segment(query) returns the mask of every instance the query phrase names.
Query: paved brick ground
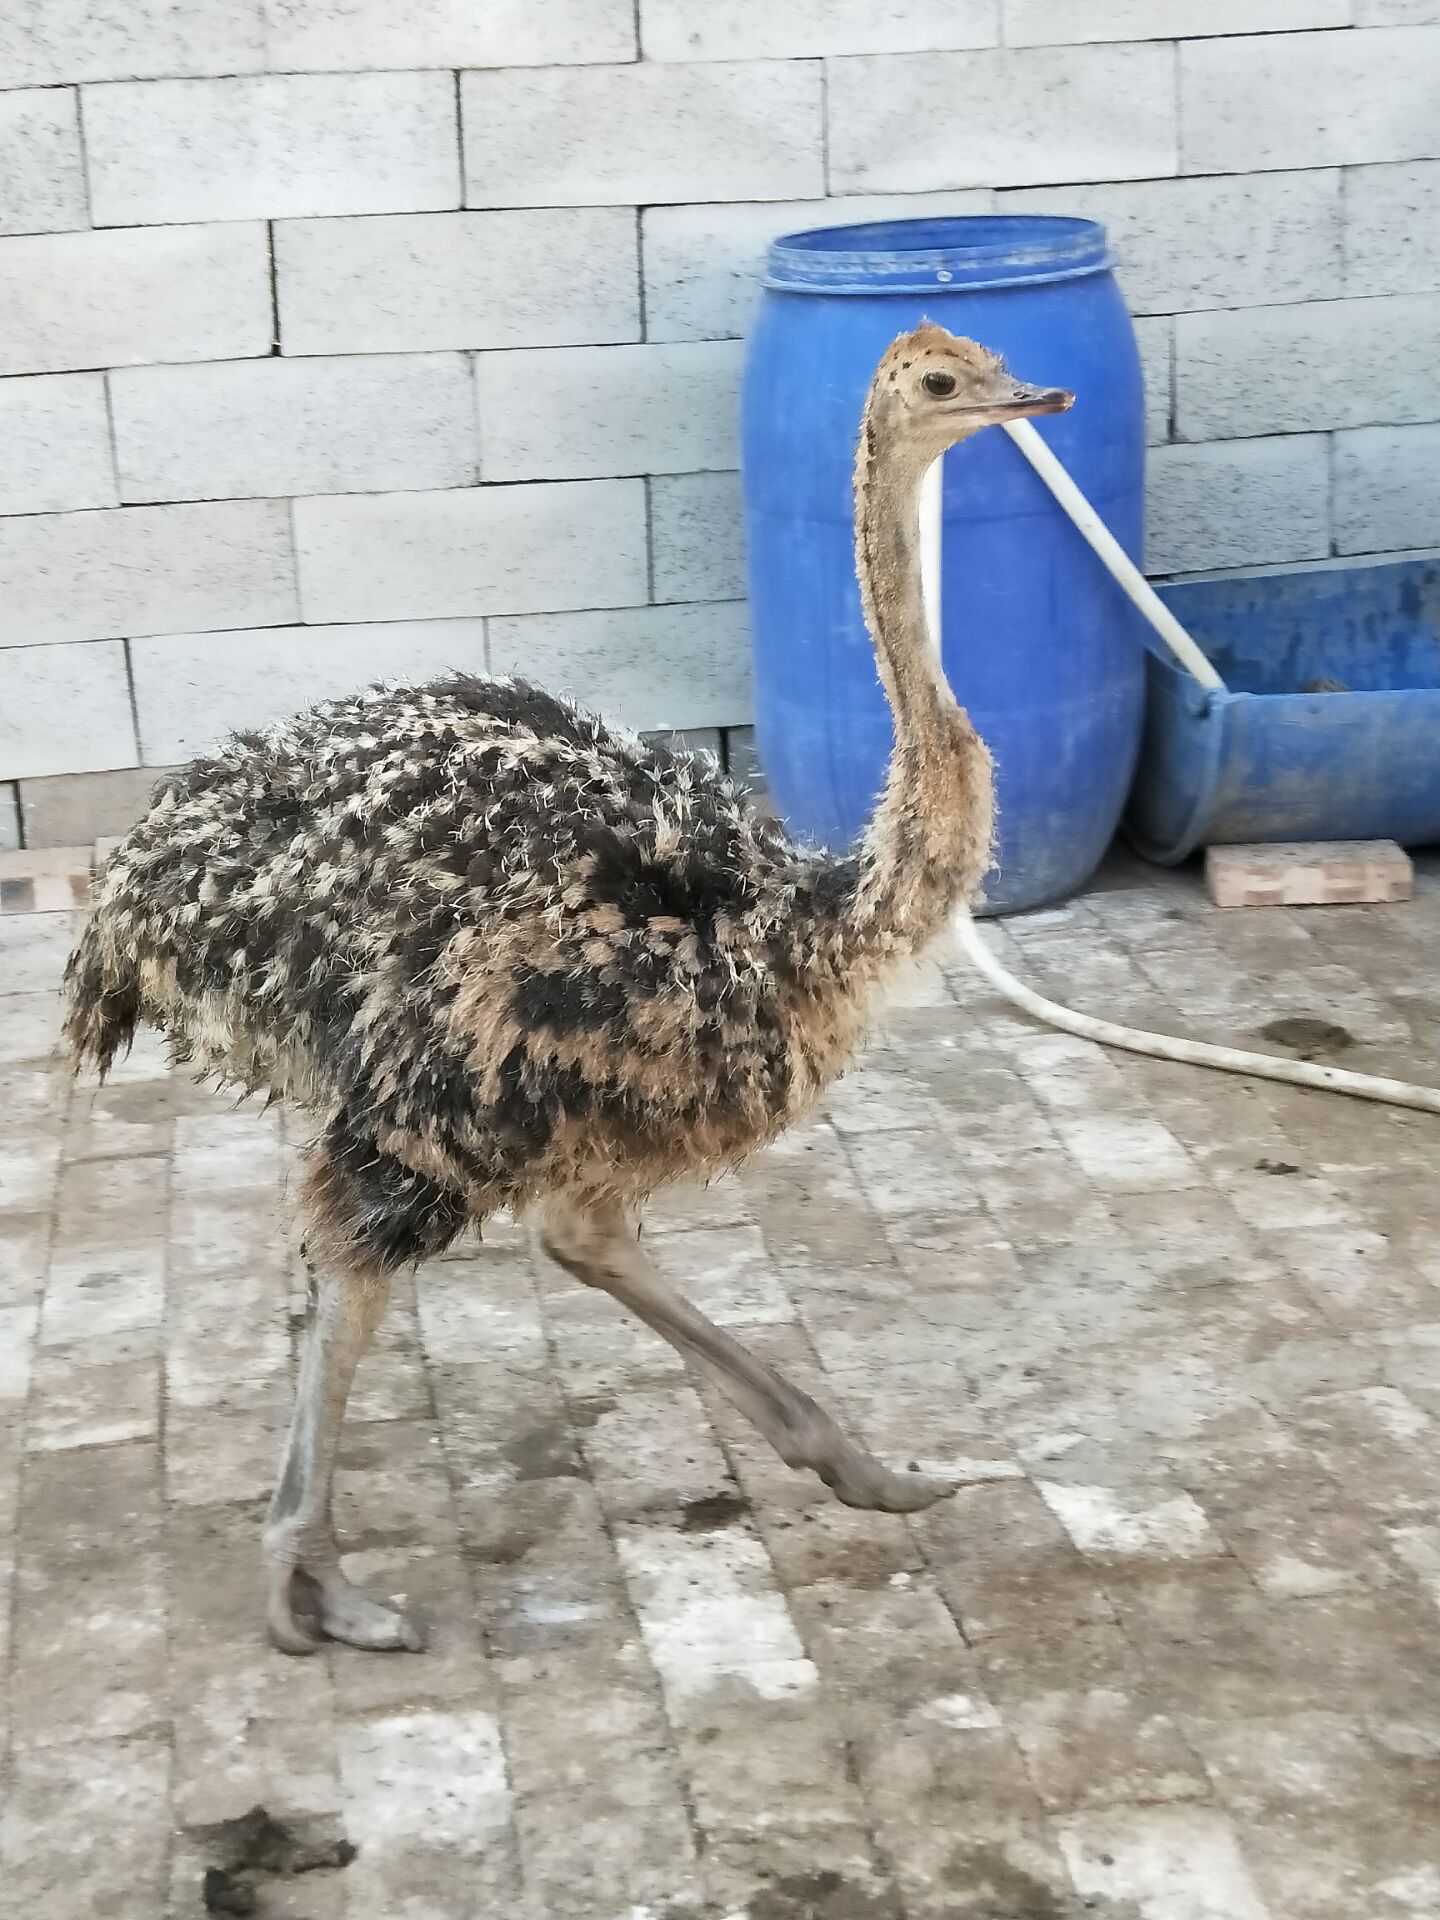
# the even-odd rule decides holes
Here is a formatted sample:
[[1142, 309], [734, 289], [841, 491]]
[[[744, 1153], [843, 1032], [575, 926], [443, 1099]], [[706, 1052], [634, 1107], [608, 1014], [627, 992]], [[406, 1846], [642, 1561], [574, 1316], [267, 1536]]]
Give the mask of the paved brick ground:
[[[927, 966], [823, 1117], [728, 1184], [657, 1210], [664, 1263], [710, 1312], [822, 1391], [886, 1455], [953, 1473], [960, 1495], [916, 1521], [850, 1515], [786, 1471], [645, 1332], [532, 1257], [515, 1229], [406, 1283], [357, 1391], [337, 1503], [355, 1577], [418, 1600], [434, 1627], [427, 1655], [282, 1658], [262, 1640], [257, 1527], [286, 1412], [301, 1294], [281, 1202], [290, 1157], [280, 1120], [176, 1081], [147, 1045], [102, 1092], [72, 1091], [50, 1058], [68, 914], [0, 924], [0, 1125], [6, 1222], [0, 1249], [0, 1574], [9, 1713], [0, 1842], [2, 1920], [191, 1920], [233, 1836], [212, 1829], [259, 1803], [312, 1839], [348, 1835], [352, 1865], [261, 1882], [262, 1914], [309, 1920], [899, 1920], [1069, 1920], [1433, 1920], [1440, 1910], [1436, 1598], [1440, 1591], [1440, 1267], [1435, 1230], [1437, 1125], [1422, 1117], [1111, 1055], [1027, 1024], [961, 971]], [[1195, 881], [1117, 867], [1088, 898], [996, 935], [1032, 982], [1100, 1012], [1425, 1078], [1438, 1076], [1440, 865], [1429, 859], [1408, 905], [1220, 914]]]

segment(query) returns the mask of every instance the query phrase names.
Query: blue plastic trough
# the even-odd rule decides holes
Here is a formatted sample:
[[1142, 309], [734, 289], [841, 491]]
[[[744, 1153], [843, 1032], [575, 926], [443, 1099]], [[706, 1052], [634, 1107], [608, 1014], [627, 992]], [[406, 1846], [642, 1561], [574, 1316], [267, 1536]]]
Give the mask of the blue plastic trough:
[[1440, 563], [1430, 560], [1182, 583], [1159, 591], [1228, 684], [1225, 692], [1206, 692], [1168, 654], [1147, 656], [1147, 711], [1139, 765], [1124, 821], [1127, 837], [1150, 859], [1173, 865], [1207, 844], [1385, 838], [1411, 847], [1440, 841]]

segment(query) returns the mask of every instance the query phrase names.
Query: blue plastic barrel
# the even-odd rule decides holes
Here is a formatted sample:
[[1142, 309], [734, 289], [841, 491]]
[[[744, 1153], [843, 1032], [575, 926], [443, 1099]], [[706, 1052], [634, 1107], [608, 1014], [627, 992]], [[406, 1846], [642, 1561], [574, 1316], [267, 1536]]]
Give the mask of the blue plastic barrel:
[[[882, 785], [893, 734], [861, 608], [854, 568], [851, 475], [862, 403], [876, 364], [893, 338], [926, 318], [1002, 353], [1018, 378], [1075, 391], [1073, 411], [1035, 423], [1129, 554], [1141, 557], [1144, 459], [1143, 385], [1133, 330], [1112, 273], [1103, 228], [1083, 219], [1009, 216], [884, 222], [799, 233], [776, 241], [769, 252], [764, 296], [749, 346], [744, 390], [742, 455], [755, 672], [757, 743], [773, 799], [792, 833], [836, 849], [854, 842]], [[945, 456], [942, 651], [949, 681], [995, 756], [999, 808], [998, 867], [986, 883], [985, 911], [1008, 912], [1061, 898], [1085, 882], [1113, 836], [1134, 770], [1143, 711], [1143, 623], [1013, 443], [990, 428]]]

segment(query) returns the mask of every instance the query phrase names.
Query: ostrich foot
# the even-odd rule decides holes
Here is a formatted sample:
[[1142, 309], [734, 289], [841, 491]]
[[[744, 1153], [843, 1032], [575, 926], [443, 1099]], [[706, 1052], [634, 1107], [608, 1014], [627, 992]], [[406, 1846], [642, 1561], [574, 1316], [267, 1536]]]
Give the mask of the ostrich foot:
[[956, 1484], [915, 1471], [893, 1472], [852, 1441], [834, 1419], [812, 1399], [776, 1376], [776, 1388], [783, 1393], [786, 1406], [771, 1439], [786, 1464], [794, 1469], [813, 1471], [843, 1505], [859, 1510], [903, 1513], [920, 1511], [957, 1492]]
[[813, 1471], [842, 1504], [855, 1509], [896, 1513], [918, 1512], [957, 1492], [956, 1484], [915, 1471], [892, 1472], [852, 1440], [824, 1408], [776, 1375], [775, 1387], [784, 1399], [784, 1411], [773, 1441], [788, 1466]]
[[326, 1637], [366, 1650], [423, 1650], [425, 1637], [417, 1625], [396, 1608], [373, 1599], [349, 1583], [334, 1567], [311, 1569], [272, 1562], [267, 1617], [271, 1639], [281, 1651], [302, 1655], [317, 1652]]
[[956, 1493], [958, 1487], [954, 1483], [916, 1472], [897, 1472], [886, 1469], [877, 1462], [861, 1456], [857, 1461], [819, 1467], [815, 1470], [841, 1503], [855, 1509], [899, 1513], [919, 1512]]

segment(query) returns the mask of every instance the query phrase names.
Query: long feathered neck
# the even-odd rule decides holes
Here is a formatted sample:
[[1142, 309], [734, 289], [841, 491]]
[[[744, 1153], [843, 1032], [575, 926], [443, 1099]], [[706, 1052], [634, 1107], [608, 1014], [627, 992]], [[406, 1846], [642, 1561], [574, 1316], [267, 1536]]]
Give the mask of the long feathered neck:
[[972, 895], [989, 864], [993, 825], [993, 787], [989, 753], [946, 683], [928, 631], [921, 581], [919, 497], [925, 462], [898, 440], [887, 441], [871, 393], [864, 415], [855, 472], [856, 562], [864, 614], [876, 650], [878, 670], [892, 711], [895, 740], [882, 795], [861, 843], [860, 874], [849, 917], [849, 941], [863, 947], [913, 946], [929, 938], [955, 903]]

